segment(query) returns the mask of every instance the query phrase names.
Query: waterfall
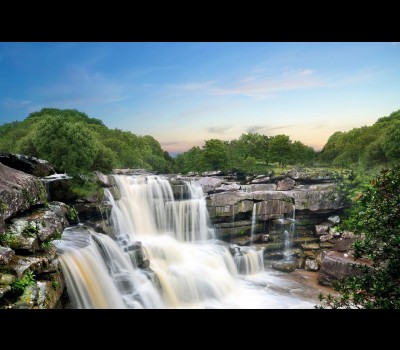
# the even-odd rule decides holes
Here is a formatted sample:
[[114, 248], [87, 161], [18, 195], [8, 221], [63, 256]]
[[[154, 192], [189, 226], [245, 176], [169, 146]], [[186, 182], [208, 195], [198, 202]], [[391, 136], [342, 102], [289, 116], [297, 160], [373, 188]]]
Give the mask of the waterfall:
[[257, 212], [256, 203], [255, 204], [254, 202], [252, 211], [251, 228], [251, 240], [253, 240], [253, 237], [255, 233], [256, 217]]
[[[189, 182], [185, 183], [190, 199], [175, 201], [170, 184], [167, 180], [157, 176], [130, 176], [114, 175], [121, 197], [116, 200], [109, 190], [105, 189], [105, 195], [112, 207], [110, 220], [113, 227], [114, 239], [81, 226], [65, 230], [61, 241], [56, 242], [72, 306], [79, 308], [199, 308], [244, 307], [243, 300], [247, 291], [240, 283], [239, 274], [254, 274], [264, 270], [262, 250], [248, 248], [233, 257], [225, 243], [216, 240], [214, 230], [210, 225], [204, 195], [201, 187]], [[143, 255], [135, 255], [138, 241], [140, 241]], [[144, 260], [150, 263], [150, 271], [146, 271]]]
[[58, 251], [61, 265], [66, 282], [69, 296], [73, 307], [78, 308], [96, 308], [100, 309], [111, 308], [162, 308], [163, 304], [158, 292], [147, 276], [138, 269], [134, 269], [128, 255], [122, 252], [117, 243], [108, 236], [97, 233], [91, 229], [79, 226], [65, 229], [61, 240], [55, 242]]

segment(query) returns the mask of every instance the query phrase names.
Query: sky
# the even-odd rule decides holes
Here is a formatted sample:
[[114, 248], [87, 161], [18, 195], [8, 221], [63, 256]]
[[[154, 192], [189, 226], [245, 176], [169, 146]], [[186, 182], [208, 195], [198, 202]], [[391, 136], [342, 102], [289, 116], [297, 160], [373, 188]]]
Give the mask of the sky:
[[318, 150], [322, 148], [331, 134], [374, 123], [378, 119], [400, 108], [400, 42], [295, 43], [285, 42], [144, 42], [133, 43], [123, 42], [108, 43], [98, 42], [22, 43], [2, 42], [0, 46], [0, 124], [25, 119], [29, 113], [45, 107], [76, 109], [103, 121], [107, 127], [127, 130], [139, 135], [151, 135], [159, 141], [163, 149], [174, 155], [196, 146], [202, 146], [205, 140], [215, 138], [226, 140], [238, 138], [242, 133], [255, 132], [269, 136], [285, 134]]

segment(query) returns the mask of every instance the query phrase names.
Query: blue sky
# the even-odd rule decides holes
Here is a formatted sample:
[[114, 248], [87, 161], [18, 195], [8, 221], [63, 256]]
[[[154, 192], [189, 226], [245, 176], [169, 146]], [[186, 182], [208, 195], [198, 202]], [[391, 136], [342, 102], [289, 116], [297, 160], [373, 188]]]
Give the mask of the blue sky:
[[377, 119], [400, 108], [400, 43], [231, 43], [180, 42], [116, 43], [0, 43], [0, 124], [23, 119], [31, 112], [46, 107], [75, 108], [103, 121], [110, 128], [120, 128], [141, 135], [150, 134], [159, 141], [164, 149], [173, 154], [181, 152], [212, 138], [231, 140], [247, 132], [256, 132], [267, 135], [285, 134], [317, 149], [321, 148], [333, 132], [349, 130], [354, 127], [373, 124]]

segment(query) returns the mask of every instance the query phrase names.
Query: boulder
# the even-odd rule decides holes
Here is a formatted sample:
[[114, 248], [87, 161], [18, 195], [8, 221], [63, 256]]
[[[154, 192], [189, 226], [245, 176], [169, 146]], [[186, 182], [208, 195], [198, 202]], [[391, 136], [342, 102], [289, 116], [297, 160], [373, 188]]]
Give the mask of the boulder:
[[277, 184], [277, 188], [276, 190], [280, 191], [284, 191], [291, 190], [295, 185], [295, 181], [292, 179], [288, 177], [286, 177], [286, 178], [280, 181], [279, 180]]
[[298, 264], [294, 262], [274, 262], [273, 264], [272, 262], [272, 267], [277, 270], [283, 272], [291, 272], [295, 270], [298, 266]]
[[320, 241], [323, 242], [329, 241], [333, 239], [334, 238], [333, 234], [329, 233], [330, 234], [327, 234], [320, 236]]
[[[4, 247], [0, 246], [0, 265], [5, 265], [9, 263], [15, 255], [15, 252], [11, 249], [8, 247]], [[0, 283], [1, 285], [1, 280]]]
[[324, 284], [322, 285], [332, 286], [332, 282], [342, 278], [346, 278], [352, 276], [358, 275], [362, 273], [356, 266], [363, 265], [370, 265], [370, 261], [366, 259], [360, 259], [355, 261], [351, 254], [345, 254], [340, 252], [334, 251], [330, 251], [325, 257], [322, 262], [322, 263], [318, 278], [319, 283]]
[[354, 238], [350, 238], [346, 239], [341, 239], [336, 242], [332, 248], [332, 250], [340, 252], [345, 252], [349, 250], [350, 250], [352, 245], [355, 240]]
[[305, 264], [304, 269], [307, 271], [317, 271], [319, 268], [318, 262], [314, 259], [307, 258], [305, 261]]
[[37, 178], [33, 176], [7, 166], [0, 163], [0, 232], [3, 231], [5, 224], [5, 220], [15, 215], [19, 212], [23, 212], [35, 204], [42, 204], [46, 201], [47, 197], [45, 189], [42, 183]]
[[332, 189], [326, 190], [317, 190], [303, 189], [291, 190], [284, 192], [293, 197], [296, 210], [324, 211], [331, 211], [341, 209], [344, 207], [344, 196], [340, 195], [336, 190], [334, 186]]
[[334, 216], [327, 217], [329, 218], [327, 220], [334, 224], [338, 224], [340, 221], [340, 217], [338, 215], [334, 215]]
[[266, 183], [270, 182], [270, 177], [266, 176], [258, 176], [250, 182], [252, 183], [250, 184], [255, 184]]
[[203, 191], [203, 192], [207, 193], [209, 192], [213, 192], [215, 189], [216, 188], [221, 186], [223, 182], [223, 180], [219, 178], [209, 177], [203, 177], [198, 180], [194, 183], [202, 187]]
[[50, 175], [55, 174], [55, 170], [49, 165], [47, 161], [24, 155], [18, 154], [8, 154], [0, 153], [0, 162], [5, 165], [12, 168], [23, 172], [29, 174], [39, 177], [49, 176]]
[[38, 251], [43, 250], [42, 243], [50, 241], [59, 237], [63, 231], [69, 224], [66, 217], [68, 210], [68, 206], [60, 202], [51, 202], [47, 208], [40, 208], [35, 210], [29, 214], [12, 219], [10, 224], [5, 227], [7, 232], [0, 236], [0, 239], [3, 245], [6, 245], [14, 250], [34, 253]]
[[329, 229], [329, 226], [325, 224], [320, 224], [322, 225], [315, 225], [315, 230], [316, 234], [320, 236], [323, 235], [327, 234]]

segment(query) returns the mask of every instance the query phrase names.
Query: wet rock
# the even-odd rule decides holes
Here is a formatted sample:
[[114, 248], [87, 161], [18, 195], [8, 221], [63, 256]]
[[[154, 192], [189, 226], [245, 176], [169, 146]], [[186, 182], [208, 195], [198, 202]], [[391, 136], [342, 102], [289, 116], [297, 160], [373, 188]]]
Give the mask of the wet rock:
[[316, 250], [320, 249], [320, 245], [317, 243], [307, 243], [309, 244], [305, 243], [307, 244], [301, 244], [301, 247], [305, 250]]
[[324, 235], [328, 233], [329, 227], [328, 225], [323, 224], [321, 225], [315, 225], [315, 230], [317, 235], [322, 236], [320, 235]]
[[351, 247], [355, 240], [354, 238], [350, 238], [348, 239], [341, 239], [336, 242], [332, 248], [332, 250], [340, 252], [345, 252], [351, 249]]
[[[15, 255], [15, 252], [11, 249], [8, 247], [4, 247], [0, 246], [0, 265], [5, 265], [9, 263]], [[0, 285], [1, 283], [1, 278], [0, 280]]]
[[331, 234], [328, 234], [320, 236], [320, 241], [323, 242], [329, 241], [333, 239], [334, 238], [333, 234], [329, 233]]
[[295, 185], [295, 181], [292, 179], [288, 177], [286, 177], [286, 178], [280, 181], [279, 180], [277, 184], [277, 188], [276, 190], [280, 191], [284, 191], [291, 190]]
[[150, 261], [148, 259], [144, 259], [142, 263], [139, 267], [142, 268], [148, 268], [150, 265]]
[[309, 258], [305, 260], [305, 264], [304, 269], [307, 271], [317, 271], [319, 268], [318, 262], [314, 259], [311, 259]]
[[5, 165], [9, 167], [23, 172], [29, 174], [39, 177], [49, 176], [50, 175], [55, 174], [55, 170], [49, 165], [47, 161], [24, 155], [18, 154], [10, 154], [0, 153], [0, 162]]
[[11, 285], [12, 283], [16, 281], [16, 277], [15, 276], [11, 274], [3, 273], [0, 272], [0, 286], [4, 286], [3, 287], [7, 285]]
[[283, 272], [290, 272], [294, 271], [297, 267], [297, 264], [293, 262], [274, 262], [273, 264], [272, 262], [272, 267], [277, 270]]
[[[332, 251], [327, 254], [323, 260], [318, 278], [319, 283], [330, 286], [332, 285], [332, 282], [342, 278], [346, 278], [352, 276], [358, 275], [362, 273], [356, 266], [363, 265], [369, 265], [370, 261], [366, 259], [360, 259], [354, 262], [354, 258], [350, 255], [335, 251]], [[355, 264], [355, 267], [352, 266]]]
[[94, 171], [95, 177], [96, 175], [97, 180], [101, 185], [103, 187], [111, 187], [116, 185], [116, 183], [114, 177], [107, 175], [104, 174], [98, 171]]
[[334, 245], [334, 243], [328, 242], [322, 242], [321, 244], [320, 242], [320, 246], [321, 248], [325, 248], [329, 249], [333, 247]]

